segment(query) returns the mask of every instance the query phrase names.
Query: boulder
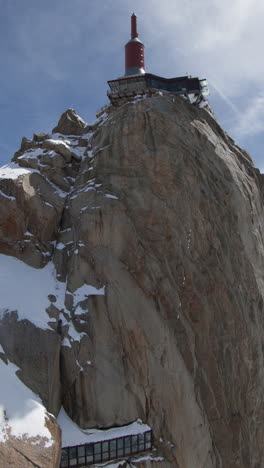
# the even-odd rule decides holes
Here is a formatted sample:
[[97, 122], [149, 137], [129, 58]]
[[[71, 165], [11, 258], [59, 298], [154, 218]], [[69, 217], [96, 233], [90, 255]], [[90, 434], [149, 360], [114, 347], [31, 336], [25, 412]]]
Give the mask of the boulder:
[[75, 110], [71, 109], [69, 109], [63, 113], [57, 125], [52, 131], [54, 133], [59, 133], [65, 135], [76, 135], [80, 136], [86, 133], [89, 129], [89, 127], [87, 123], [76, 114]]
[[[58, 187], [54, 186], [48, 179], [37, 172], [33, 172], [24, 170], [26, 171], [16, 178], [6, 178], [0, 179], [0, 252], [10, 255], [13, 255], [38, 268], [46, 263], [50, 257], [54, 245], [50, 243], [54, 241], [58, 229], [66, 195], [66, 193], [61, 191]], [[11, 169], [12, 174], [21, 169]], [[26, 235], [27, 231], [32, 235], [29, 239]], [[63, 185], [66, 186], [66, 180]]]
[[42, 132], [40, 133], [34, 133], [33, 135], [33, 139], [34, 141], [39, 143], [42, 142], [50, 137], [49, 134]]
[[71, 150], [67, 144], [63, 141], [56, 140], [50, 139], [46, 139], [45, 141], [44, 139], [42, 146], [43, 148], [52, 150], [58, 153], [64, 157], [67, 162], [70, 162], [71, 160], [72, 154]]
[[38, 145], [37, 145], [36, 141], [31, 141], [33, 140], [28, 139], [25, 137], [23, 137], [21, 143], [20, 151], [23, 152], [29, 149], [33, 149], [37, 148]]

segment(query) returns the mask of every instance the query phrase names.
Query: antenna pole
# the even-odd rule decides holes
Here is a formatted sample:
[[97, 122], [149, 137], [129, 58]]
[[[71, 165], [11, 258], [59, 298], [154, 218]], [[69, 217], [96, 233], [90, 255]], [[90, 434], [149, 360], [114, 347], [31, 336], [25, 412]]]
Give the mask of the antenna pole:
[[137, 38], [138, 37], [137, 28], [137, 17], [134, 12], [133, 15], [131, 17], [131, 36], [132, 40], [133, 38]]

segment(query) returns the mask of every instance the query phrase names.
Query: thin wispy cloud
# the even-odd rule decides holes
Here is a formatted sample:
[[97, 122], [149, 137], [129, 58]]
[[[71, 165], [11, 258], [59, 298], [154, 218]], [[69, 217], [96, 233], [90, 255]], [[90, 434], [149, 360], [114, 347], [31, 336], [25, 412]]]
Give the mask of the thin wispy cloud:
[[[155, 47], [161, 42], [160, 62], [160, 69], [171, 70], [178, 70], [183, 64], [182, 71], [187, 70], [196, 75], [207, 77], [211, 86], [211, 92], [216, 91], [220, 98], [233, 112], [233, 123], [230, 122], [230, 129], [243, 141], [249, 136], [263, 131], [263, 121], [262, 98], [259, 94], [263, 88], [264, 62], [261, 58], [263, 53], [261, 40], [263, 27], [262, 20], [264, 12], [264, 3], [257, 0], [224, 0], [220, 2], [216, 0], [205, 0], [194, 2], [187, 0], [184, 4], [178, 1], [172, 2], [165, 0], [161, 3], [157, 1], [153, 2], [156, 7], [152, 9], [151, 16], [153, 24], [148, 30], [149, 37], [158, 30]], [[251, 102], [247, 99], [254, 89], [256, 96]]]
[[210, 82], [210, 89], [213, 89], [234, 113], [237, 119], [241, 118], [240, 117], [240, 112], [238, 108], [232, 101], [224, 92], [224, 91], [219, 88], [215, 83]]

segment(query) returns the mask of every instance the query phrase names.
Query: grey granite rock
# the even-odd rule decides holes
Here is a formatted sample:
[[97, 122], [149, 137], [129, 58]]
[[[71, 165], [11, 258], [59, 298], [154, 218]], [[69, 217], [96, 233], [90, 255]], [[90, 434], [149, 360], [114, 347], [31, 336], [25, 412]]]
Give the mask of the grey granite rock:
[[[109, 109], [94, 126], [91, 138], [79, 146], [86, 151], [74, 170], [70, 186], [63, 197], [58, 197], [58, 185], [40, 171], [11, 182], [0, 181], [0, 190], [11, 198], [2, 197], [1, 212], [0, 251], [17, 256], [28, 263], [35, 264], [29, 255], [19, 256], [13, 245], [23, 240], [26, 229], [31, 230], [41, 246], [52, 245], [51, 253], [58, 279], [65, 282], [64, 309], [59, 309], [53, 296], [46, 319], [56, 321], [53, 330], [39, 331], [9, 311], [2, 321], [0, 339], [8, 358], [21, 367], [21, 379], [41, 395], [46, 405], [57, 413], [61, 403], [72, 419], [83, 428], [120, 426], [140, 418], [152, 427], [155, 445], [166, 461], [142, 461], [142, 465], [133, 461], [127, 466], [186, 468], [258, 468], [264, 465], [263, 450], [264, 431], [263, 314], [263, 231], [263, 179], [246, 152], [237, 147], [220, 127], [209, 109], [197, 109], [183, 99], [167, 95], [150, 98]], [[88, 130], [73, 111], [66, 111], [54, 132], [81, 136]], [[49, 364], [37, 353], [32, 363], [26, 363], [37, 340]], [[53, 206], [43, 209], [43, 199]], [[37, 377], [34, 367], [38, 362], [40, 367]], [[30, 204], [26, 200], [34, 192]], [[10, 339], [12, 329], [16, 338]]]

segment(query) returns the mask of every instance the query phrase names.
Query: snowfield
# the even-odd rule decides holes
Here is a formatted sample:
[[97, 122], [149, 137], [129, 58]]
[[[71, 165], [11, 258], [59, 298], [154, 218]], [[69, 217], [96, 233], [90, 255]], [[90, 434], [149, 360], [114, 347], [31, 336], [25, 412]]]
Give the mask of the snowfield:
[[[67, 311], [64, 304], [66, 293], [72, 295], [74, 305], [76, 306], [90, 295], [105, 295], [105, 287], [98, 289], [91, 285], [85, 284], [83, 285], [73, 293], [66, 290], [67, 284], [57, 280], [54, 264], [51, 262], [41, 269], [36, 269], [13, 257], [2, 254], [0, 254], [0, 293], [1, 297], [0, 308], [0, 318], [5, 314], [13, 311], [17, 311], [19, 320], [27, 319], [37, 327], [43, 329], [50, 329], [48, 322], [52, 322], [46, 311], [50, 304], [48, 296], [53, 294], [56, 298], [56, 306], [59, 310], [63, 309]], [[68, 333], [72, 341], [80, 341], [85, 334], [76, 331], [72, 322], [65, 319], [62, 314], [61, 319], [63, 325], [68, 325], [69, 328]], [[67, 338], [62, 344], [65, 346], [71, 346], [70, 342]], [[63, 248], [63, 244], [58, 244], [59, 249]], [[15, 294], [14, 291], [14, 280], [15, 282]]]
[[46, 447], [50, 447], [54, 440], [45, 424], [46, 410], [42, 404], [40, 399], [29, 389], [22, 383], [16, 375], [18, 368], [13, 364], [9, 362], [7, 366], [0, 358], [0, 374], [1, 378], [0, 393], [0, 442], [8, 441], [9, 435], [19, 438], [26, 437], [35, 439], [29, 442], [33, 444], [43, 443], [43, 437]]
[[[17, 311], [19, 320], [27, 319], [39, 328], [45, 329], [49, 329], [47, 322], [50, 320], [45, 310], [50, 304], [48, 297], [50, 293], [57, 297], [61, 307], [63, 306], [66, 285], [57, 281], [56, 278], [54, 265], [50, 262], [42, 269], [36, 269], [11, 256], [0, 254], [0, 292], [1, 296], [0, 311], [0, 317], [8, 311]], [[15, 284], [15, 293], [14, 290], [14, 282]]]

